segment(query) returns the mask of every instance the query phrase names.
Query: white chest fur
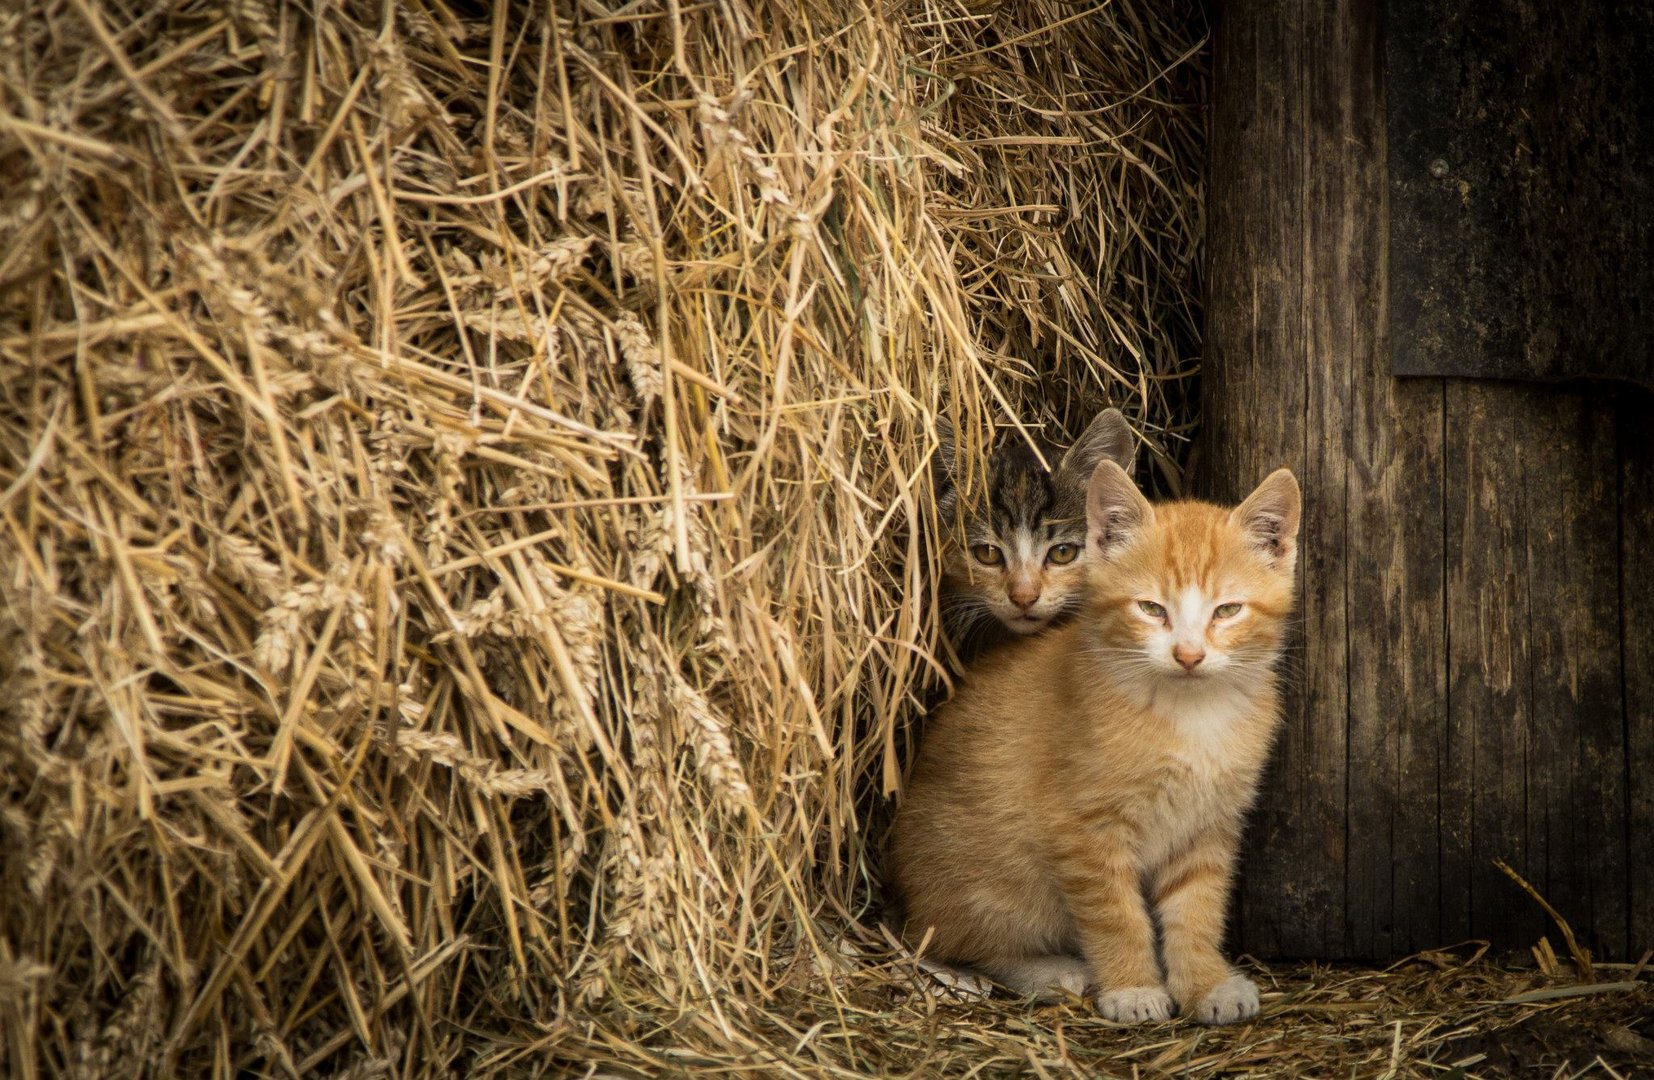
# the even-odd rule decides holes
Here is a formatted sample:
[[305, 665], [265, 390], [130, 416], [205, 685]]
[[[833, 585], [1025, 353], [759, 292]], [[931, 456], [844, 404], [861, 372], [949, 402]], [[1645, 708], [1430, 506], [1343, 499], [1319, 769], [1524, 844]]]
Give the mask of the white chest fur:
[[1140, 857], [1143, 870], [1151, 873], [1205, 830], [1232, 822], [1249, 801], [1259, 765], [1258, 734], [1250, 729], [1252, 701], [1231, 691], [1225, 694], [1188, 694], [1176, 704], [1180, 707], [1171, 719], [1167, 757], [1155, 780], [1153, 794], [1140, 825]]

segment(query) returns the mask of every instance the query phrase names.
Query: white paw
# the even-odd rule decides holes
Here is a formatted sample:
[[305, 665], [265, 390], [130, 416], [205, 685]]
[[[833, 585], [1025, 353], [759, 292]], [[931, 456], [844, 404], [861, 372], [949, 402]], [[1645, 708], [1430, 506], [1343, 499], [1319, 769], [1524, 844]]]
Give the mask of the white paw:
[[1055, 981], [1054, 985], [1066, 993], [1078, 996], [1083, 994], [1089, 982], [1088, 974], [1083, 967], [1076, 970], [1069, 970], [1059, 975]]
[[1248, 978], [1236, 973], [1220, 983], [1194, 1008], [1193, 1018], [1202, 1024], [1215, 1025], [1228, 1024], [1253, 1017], [1259, 1012], [1259, 996], [1257, 986]]
[[1173, 1006], [1172, 999], [1162, 988], [1145, 986], [1104, 991], [1098, 994], [1096, 1000], [1097, 1010], [1104, 1018], [1123, 1023], [1138, 1023], [1164, 1020], [1170, 1017]]
[[1083, 995], [1089, 980], [1089, 971], [1078, 957], [1054, 956], [1029, 963], [1024, 969], [1025, 989], [1031, 990], [1037, 1000], [1046, 1001], [1061, 1000], [1065, 994]]
[[1067, 994], [1082, 995], [1089, 980], [1088, 969], [1079, 957], [1064, 955], [1052, 955], [1026, 958], [990, 969], [1005, 986], [1015, 993], [1030, 996], [1041, 1003], [1062, 1000]]

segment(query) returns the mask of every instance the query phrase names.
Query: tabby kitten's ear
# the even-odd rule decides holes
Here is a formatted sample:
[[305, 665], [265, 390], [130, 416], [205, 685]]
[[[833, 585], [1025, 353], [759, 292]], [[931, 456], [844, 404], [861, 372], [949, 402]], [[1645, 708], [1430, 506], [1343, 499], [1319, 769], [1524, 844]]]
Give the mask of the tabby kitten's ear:
[[935, 429], [940, 443], [932, 459], [932, 467], [938, 480], [951, 482], [953, 478], [957, 452], [957, 437], [952, 423], [944, 418], [938, 416], [935, 420]]
[[1230, 515], [1230, 522], [1244, 533], [1254, 546], [1266, 554], [1277, 567], [1289, 570], [1295, 565], [1296, 537], [1299, 529], [1301, 513], [1301, 495], [1298, 483], [1290, 470], [1282, 468], [1269, 475]]
[[931, 460], [931, 468], [934, 496], [937, 507], [945, 520], [952, 515], [957, 499], [956, 471], [957, 453], [956, 433], [951, 422], [938, 416], [934, 422], [939, 444]]
[[1154, 521], [1154, 511], [1122, 467], [1115, 460], [1103, 460], [1095, 469], [1089, 482], [1087, 495], [1088, 543], [1094, 551], [1106, 558], [1112, 558], [1142, 530]]
[[1108, 408], [1098, 415], [1063, 457], [1060, 468], [1062, 473], [1071, 477], [1077, 485], [1092, 476], [1098, 464], [1106, 460], [1115, 462], [1129, 475], [1133, 468], [1138, 445], [1137, 440], [1119, 409]]

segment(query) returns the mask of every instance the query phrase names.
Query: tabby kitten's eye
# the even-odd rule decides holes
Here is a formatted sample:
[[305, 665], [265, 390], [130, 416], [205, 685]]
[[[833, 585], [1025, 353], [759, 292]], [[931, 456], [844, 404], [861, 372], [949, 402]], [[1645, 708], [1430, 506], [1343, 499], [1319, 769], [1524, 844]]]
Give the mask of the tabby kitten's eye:
[[1242, 605], [1237, 602], [1231, 602], [1217, 606], [1214, 613], [1216, 618], [1221, 619], [1225, 619], [1232, 618], [1240, 612]]
[[1143, 600], [1138, 602], [1140, 609], [1146, 614], [1154, 618], [1162, 620], [1166, 619], [1166, 609], [1161, 605], [1152, 601]]
[[988, 566], [998, 566], [1004, 564], [1004, 556], [1002, 551], [999, 547], [989, 544], [979, 544], [972, 547], [972, 555], [981, 563]]
[[1046, 557], [1048, 562], [1057, 565], [1065, 565], [1073, 562], [1079, 553], [1080, 549], [1078, 545], [1070, 543], [1060, 543], [1049, 549]]

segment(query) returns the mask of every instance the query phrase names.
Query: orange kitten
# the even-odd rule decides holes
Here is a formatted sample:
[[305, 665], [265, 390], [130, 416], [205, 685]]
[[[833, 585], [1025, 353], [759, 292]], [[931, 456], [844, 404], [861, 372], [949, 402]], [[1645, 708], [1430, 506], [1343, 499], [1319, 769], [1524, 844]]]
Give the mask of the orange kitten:
[[[1258, 989], [1219, 952], [1238, 837], [1279, 721], [1275, 666], [1292, 600], [1301, 494], [1291, 472], [1279, 469], [1234, 511], [1191, 500], [1150, 506], [1118, 465], [1105, 460], [1088, 483], [1089, 595], [1073, 623], [1001, 649], [969, 672], [958, 695], [934, 714], [891, 836], [892, 876], [905, 912], [904, 936], [915, 946], [929, 934], [928, 956], [982, 972], [1019, 992], [1041, 994], [1094, 987], [1102, 1015], [1120, 1021], [1164, 1020], [1174, 1008], [1205, 1023], [1229, 1023], [1257, 1013]], [[1155, 954], [1155, 915], [1162, 929], [1163, 972]]]

